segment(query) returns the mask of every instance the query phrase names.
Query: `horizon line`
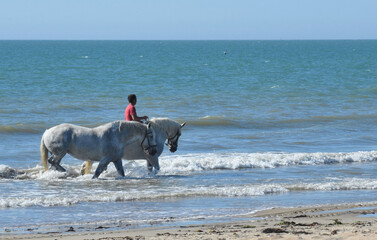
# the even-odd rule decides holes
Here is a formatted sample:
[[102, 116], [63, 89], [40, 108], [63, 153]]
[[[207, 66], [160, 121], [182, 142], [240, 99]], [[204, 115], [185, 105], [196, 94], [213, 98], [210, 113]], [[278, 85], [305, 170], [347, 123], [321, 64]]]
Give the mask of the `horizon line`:
[[377, 40], [377, 38], [335, 38], [325, 39], [327, 38], [319, 39], [295, 39], [291, 38], [293, 39], [0, 39], [0, 41], [350, 41], [371, 40]]

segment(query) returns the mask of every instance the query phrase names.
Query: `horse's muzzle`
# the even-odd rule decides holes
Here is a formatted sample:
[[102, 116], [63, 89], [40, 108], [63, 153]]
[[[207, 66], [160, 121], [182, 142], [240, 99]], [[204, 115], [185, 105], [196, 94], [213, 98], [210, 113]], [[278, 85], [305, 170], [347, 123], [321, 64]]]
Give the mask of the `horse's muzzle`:
[[170, 152], [172, 152], [173, 153], [177, 151], [177, 146], [171, 146], [170, 144], [169, 148]]

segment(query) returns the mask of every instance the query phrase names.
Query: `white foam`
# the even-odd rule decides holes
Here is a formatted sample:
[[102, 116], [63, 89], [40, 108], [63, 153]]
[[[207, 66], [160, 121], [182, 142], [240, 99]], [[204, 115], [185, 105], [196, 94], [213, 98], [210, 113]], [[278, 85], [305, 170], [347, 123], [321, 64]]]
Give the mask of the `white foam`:
[[[194, 186], [167, 186], [163, 188], [148, 188], [138, 189], [140, 188], [127, 189], [127, 191], [108, 191], [105, 189], [73, 189], [64, 193], [56, 192], [41, 196], [31, 196], [27, 195], [23, 196], [0, 198], [0, 208], [13, 208], [18, 207], [41, 206], [47, 207], [52, 206], [68, 206], [84, 202], [118, 202], [144, 200], [153, 200], [175, 198], [200, 197], [238, 197], [261, 196], [269, 194], [284, 193], [291, 191], [325, 191], [348, 190], [377, 190], [377, 179], [346, 178], [345, 179], [325, 179], [324, 181], [311, 183], [266, 183], [234, 185], [226, 185], [222, 186], [216, 185], [204, 186], [200, 185]], [[88, 175], [82, 180], [88, 180]]]
[[335, 178], [332, 180], [328, 179], [330, 180], [324, 182], [316, 183], [310, 183], [296, 184], [288, 187], [288, 189], [293, 190], [312, 190], [323, 191], [346, 190], [376, 190], [377, 188], [377, 180], [375, 179], [350, 178], [340, 179]]
[[[189, 174], [193, 172], [208, 171], [218, 169], [228, 169], [232, 170], [246, 168], [275, 168], [283, 166], [306, 165], [312, 165], [335, 164], [359, 162], [370, 162], [377, 161], [377, 151], [359, 151], [361, 152], [341, 153], [325, 153], [321, 152], [315, 153], [202, 153], [179, 155], [164, 154], [160, 158], [160, 170], [158, 175], [172, 175]], [[79, 178], [80, 175], [81, 165], [70, 166], [63, 163], [63, 167], [68, 171], [64, 173], [51, 170], [44, 172], [42, 167], [38, 166], [28, 169], [15, 169], [5, 165], [0, 165], [0, 178], [11, 179], [26, 179], [49, 180]], [[145, 178], [151, 176], [147, 169], [145, 159], [138, 161], [123, 161], [124, 170], [127, 177]], [[107, 170], [101, 174], [101, 178], [118, 178], [117, 172], [111, 163]], [[99, 163], [93, 163], [92, 174]]]
[[170, 156], [165, 156], [160, 159], [161, 174], [170, 174], [200, 171], [218, 169], [229, 169], [254, 168], [274, 168], [282, 166], [305, 165], [315, 165], [340, 163], [363, 162], [377, 161], [377, 151], [366, 151], [362, 152], [340, 153], [268, 153], [216, 153], [177, 155], [172, 157]]
[[251, 185], [229, 186], [197, 186], [191, 187], [173, 186], [158, 190], [148, 189], [141, 190], [137, 189], [132, 189], [125, 191], [114, 191], [116, 192], [101, 190], [88, 190], [72, 191], [72, 193], [58, 194], [50, 194], [47, 196], [39, 196], [29, 197], [25, 196], [19, 197], [8, 197], [0, 199], [0, 208], [28, 207], [31, 206], [42, 206], [46, 207], [53, 206], [68, 206], [82, 202], [117, 202], [141, 200], [151, 200], [171, 198], [200, 197], [210, 196], [225, 197], [254, 196], [259, 196], [272, 193], [278, 193], [287, 192], [288, 190], [282, 186], [271, 184], [266, 185]]
[[227, 118], [223, 115], [217, 115], [213, 116], [209, 115], [207, 115], [203, 117], [198, 118], [201, 119], [211, 120], [216, 119], [223, 119]]
[[[276, 168], [282, 166], [335, 164], [358, 162], [371, 162], [377, 160], [377, 151], [368, 152], [334, 153], [203, 153], [179, 155], [167, 154], [160, 158], [160, 172], [155, 176], [148, 172], [145, 161], [123, 161], [127, 183], [132, 187], [127, 187], [127, 191], [118, 191], [117, 185], [121, 183], [116, 170], [112, 164], [101, 175], [102, 179], [106, 179], [109, 187], [114, 186], [113, 190], [105, 188], [76, 188], [83, 182], [86, 187], [86, 182], [97, 184], [92, 178], [92, 174], [83, 176], [79, 175], [81, 165], [70, 166], [63, 164], [67, 172], [50, 171], [44, 171], [42, 166], [25, 169], [17, 169], [4, 165], [0, 165], [0, 181], [9, 184], [26, 181], [33, 186], [33, 181], [38, 181], [49, 184], [63, 182], [62, 187], [59, 191], [53, 188], [51, 192], [28, 191], [24, 192], [15, 191], [13, 195], [1, 196], [0, 201], [0, 208], [24, 207], [33, 206], [67, 206], [83, 202], [107, 202], [162, 199], [166, 198], [211, 196], [220, 197], [259, 196], [274, 193], [282, 193], [292, 191], [323, 191], [346, 190], [377, 190], [377, 179], [359, 178], [342, 178], [310, 179], [306, 182], [288, 182], [283, 183], [275, 182], [236, 184], [212, 184], [208, 185], [198, 182], [193, 186], [165, 186], [160, 188], [154, 185], [139, 188], [131, 186], [134, 180], [136, 184], [149, 178], [158, 180], [158, 176], [190, 175], [197, 172], [210, 171], [216, 169], [265, 168]], [[98, 163], [94, 163], [92, 170], [93, 173]], [[100, 179], [98, 184], [103, 185]]]
[[0, 178], [11, 178], [17, 175], [17, 171], [14, 169], [8, 166], [4, 165], [0, 165]]

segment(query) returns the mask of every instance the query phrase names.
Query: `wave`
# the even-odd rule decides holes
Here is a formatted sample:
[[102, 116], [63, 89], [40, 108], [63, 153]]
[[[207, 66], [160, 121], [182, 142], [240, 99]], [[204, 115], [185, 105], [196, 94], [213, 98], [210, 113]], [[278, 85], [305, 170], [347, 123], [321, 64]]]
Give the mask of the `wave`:
[[[18, 123], [20, 124], [6, 125], [0, 125], [0, 134], [13, 134], [17, 133], [22, 134], [42, 134], [45, 130], [50, 128], [54, 126], [52, 125], [40, 123], [40, 124], [35, 123], [29, 124], [22, 124]], [[92, 128], [93, 128], [105, 123], [94, 124], [88, 121], [77, 121], [71, 123], [74, 124]]]
[[0, 114], [15, 114], [23, 112], [19, 109], [0, 109]]
[[37, 206], [49, 207], [54, 206], [69, 206], [85, 202], [89, 203], [110, 202], [145, 201], [178, 198], [211, 197], [246, 197], [285, 193], [293, 191], [325, 191], [348, 190], [377, 190], [377, 179], [347, 178], [345, 179], [324, 179], [324, 182], [308, 183], [281, 183], [254, 184], [238, 185], [216, 186], [167, 186], [158, 190], [148, 189], [130, 189], [126, 191], [107, 191], [103, 190], [99, 191], [91, 190], [70, 191], [63, 194], [49, 194], [41, 196], [6, 197], [0, 199], [0, 208], [11, 208]]
[[[282, 181], [278, 179], [272, 179], [262, 182], [228, 184], [224, 183], [208, 184], [199, 181], [189, 185], [165, 185], [159, 188], [160, 177], [166, 177], [171, 178], [175, 176], [182, 177], [198, 172], [209, 171], [216, 169], [267, 168], [276, 168], [282, 166], [331, 164], [372, 162], [377, 160], [377, 151], [367, 152], [331, 153], [211, 153], [165, 156], [160, 159], [161, 171], [156, 175], [150, 174], [145, 166], [145, 161], [124, 161], [125, 179], [119, 178], [116, 170], [112, 164], [101, 176], [102, 180], [91, 180], [92, 175], [80, 175], [81, 165], [74, 165], [70, 166], [63, 164], [68, 172], [59, 172], [50, 170], [45, 172], [41, 166], [23, 169], [17, 169], [4, 165], [0, 165], [0, 181], [5, 188], [14, 184], [40, 184], [45, 183], [52, 186], [63, 186], [57, 191], [42, 191], [34, 190], [6, 195], [0, 197], [0, 208], [12, 208], [36, 206], [50, 207], [55, 206], [68, 206], [86, 202], [92, 203], [109, 202], [144, 201], [153, 201], [161, 199], [207, 197], [241, 197], [262, 196], [272, 194], [279, 194], [298, 191], [377, 190], [377, 179], [373, 178], [348, 177], [344, 178], [323, 178], [317, 179], [309, 178], [304, 181]], [[89, 187], [101, 185], [112, 186], [122, 184], [122, 181], [127, 181], [127, 191], [109, 189], [105, 187]], [[136, 187], [146, 182], [150, 183], [146, 187]], [[95, 163], [91, 172], [97, 167]]]
[[19, 173], [19, 171], [15, 169], [5, 165], [0, 165], [0, 178], [8, 178], [6, 179], [12, 178], [16, 178]]
[[165, 174], [173, 174], [179, 172], [181, 173], [197, 171], [221, 169], [230, 169], [230, 170], [246, 168], [274, 168], [283, 166], [306, 165], [316, 165], [341, 163], [364, 162], [370, 162], [377, 161], [377, 151], [358, 151], [360, 152], [340, 153], [328, 153], [324, 152], [310, 153], [233, 153], [218, 153], [194, 154], [180, 155], [175, 157], [161, 158], [161, 171]]
[[[42, 126], [34, 125], [16, 124], [14, 125], [0, 125], [0, 133], [10, 134], [15, 133], [19, 133], [34, 134], [39, 133], [43, 130]], [[48, 128], [43, 128], [46, 129]]]
[[56, 105], [58, 106], [54, 106], [54, 110], [78, 110], [87, 111], [89, 109], [99, 109], [102, 107], [99, 105], [90, 104], [80, 105], [74, 105], [60, 104]]
[[215, 116], [206, 116], [195, 119], [187, 120], [190, 125], [199, 127], [220, 126], [227, 126], [246, 127], [251, 126], [254, 128], [275, 128], [280, 126], [283, 127], [297, 127], [297, 124], [307, 124], [324, 123], [340, 121], [348, 121], [369, 120], [375, 121], [377, 116], [372, 114], [361, 115], [357, 114], [351, 115], [332, 115], [314, 116], [302, 118], [279, 118], [271, 120], [272, 119], [253, 119], [230, 117], [232, 118], [221, 115]]
[[353, 114], [349, 115], [339, 115], [325, 116], [327, 115], [319, 116], [313, 116], [308, 118], [304, 118], [280, 120], [277, 122], [282, 123], [302, 123], [321, 122], [330, 122], [337, 121], [342, 120], [340, 121], [357, 120], [363, 120], [368, 119], [375, 120], [377, 116], [375, 115], [370, 114], [362, 115], [356, 114]]
[[[280, 127], [289, 128], [291, 127], [296, 128], [306, 124], [310, 124], [336, 121], [361, 120], [370, 119], [374, 121], [377, 117], [374, 115], [348, 115], [346, 116], [315, 116], [308, 118], [289, 119], [271, 120], [262, 119], [263, 121], [248, 119], [243, 119], [231, 118], [224, 116], [206, 116], [195, 119], [188, 120], [186, 119], [179, 119], [178, 122], [188, 122], [188, 126], [201, 127], [226, 127], [247, 128], [251, 127], [257, 129], [275, 128]], [[35, 134], [40, 133], [53, 126], [46, 123], [27, 123], [25, 124], [19, 123], [8, 125], [0, 125], [0, 133], [10, 134], [15, 133]], [[105, 123], [95, 123], [88, 121], [76, 122], [71, 123], [91, 127], [95, 127]], [[57, 107], [63, 109], [65, 108], [80, 109], [80, 107], [60, 105]], [[92, 108], [96, 108], [96, 106], [92, 106]]]
[[190, 125], [195, 126], [202, 126], [200, 127], [209, 126], [231, 126], [240, 124], [234, 119], [230, 119], [224, 116], [204, 116], [206, 117], [201, 117], [197, 119], [194, 119], [189, 121]]
[[[158, 175], [162, 176], [188, 174], [195, 172], [208, 171], [221, 169], [228, 170], [233, 170], [247, 168], [274, 168], [286, 166], [307, 165], [319, 165], [332, 164], [353, 163], [372, 162], [377, 161], [377, 151], [359, 151], [347, 153], [342, 152], [336, 153], [319, 152], [311, 153], [275, 153], [271, 152], [259, 153], [202, 153], [179, 155], [165, 155], [160, 158], [160, 170]], [[22, 179], [51, 180], [73, 178], [77, 178], [80, 174], [81, 165], [71, 166], [63, 164], [67, 171], [66, 173], [54, 173], [54, 171], [43, 172], [41, 166], [27, 169], [15, 169], [5, 165], [0, 165], [0, 178], [15, 179]], [[128, 177], [147, 177], [149, 173], [145, 167], [145, 161], [122, 161]], [[103, 175], [109, 177], [118, 177], [117, 173], [115, 169], [110, 167], [108, 171]], [[97, 163], [94, 163], [92, 170], [96, 167]]]
[[41, 206], [45, 207], [58, 206], [68, 206], [84, 202], [94, 203], [99, 202], [120, 202], [142, 200], [151, 200], [176, 198], [217, 196], [218, 197], [259, 196], [274, 193], [288, 192], [283, 186], [277, 186], [270, 184], [272, 185], [260, 186], [225, 186], [221, 187], [213, 186], [206, 187], [202, 186], [194, 187], [168, 187], [161, 189], [157, 192], [152, 190], [143, 190], [135, 189], [124, 191], [109, 192], [107, 191], [97, 192], [89, 191], [84, 194], [75, 192], [71, 194], [68, 193], [60, 195], [56, 195], [31, 197], [9, 197], [0, 199], [0, 208], [11, 208], [20, 207]]
[[323, 191], [346, 190], [376, 190], [377, 188], [377, 179], [350, 178], [343, 179], [339, 178], [336, 178], [332, 179], [328, 179], [324, 182], [313, 183], [297, 184], [287, 187], [288, 190], [293, 191], [302, 191], [306, 190]]

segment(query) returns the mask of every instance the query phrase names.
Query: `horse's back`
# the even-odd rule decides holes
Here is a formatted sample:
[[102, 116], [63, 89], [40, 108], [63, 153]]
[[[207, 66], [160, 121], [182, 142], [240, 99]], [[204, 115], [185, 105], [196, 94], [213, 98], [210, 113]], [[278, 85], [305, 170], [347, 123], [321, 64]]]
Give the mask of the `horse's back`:
[[68, 140], [68, 138], [79, 138], [90, 139], [100, 137], [104, 135], [108, 134], [109, 131], [114, 128], [115, 122], [114, 122], [106, 124], [102, 125], [101, 125], [95, 128], [89, 128], [72, 124], [66, 123], [61, 124], [50, 128], [46, 130], [43, 136], [45, 140], [50, 139], [61, 140], [65, 139]]
[[64, 123], [53, 127], [49, 129], [47, 129], [43, 135], [43, 141], [46, 146], [49, 150], [51, 152], [55, 151], [54, 150], [58, 151], [62, 151], [62, 150], [67, 148], [69, 144], [71, 138], [72, 132], [72, 124], [68, 124]]
[[101, 154], [101, 140], [99, 136], [105, 132], [107, 128], [105, 127], [89, 128], [67, 123], [63, 123], [46, 130], [43, 136], [44, 143], [49, 151], [55, 153], [68, 153], [74, 157], [78, 159], [84, 160], [91, 159], [97, 161], [99, 161]]
[[77, 159], [99, 161], [102, 156], [107, 155], [122, 156], [126, 147], [132, 160], [133, 159], [140, 156], [144, 152], [140, 149], [140, 144], [135, 138], [143, 138], [147, 127], [142, 124], [122, 121], [115, 121], [113, 122], [107, 123], [94, 128], [89, 128], [67, 123], [58, 125], [46, 130], [43, 136], [43, 140], [47, 148], [51, 152], [63, 152], [68, 153]]

